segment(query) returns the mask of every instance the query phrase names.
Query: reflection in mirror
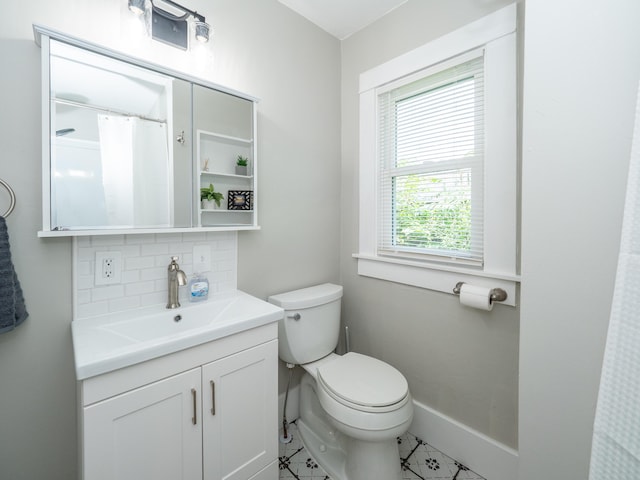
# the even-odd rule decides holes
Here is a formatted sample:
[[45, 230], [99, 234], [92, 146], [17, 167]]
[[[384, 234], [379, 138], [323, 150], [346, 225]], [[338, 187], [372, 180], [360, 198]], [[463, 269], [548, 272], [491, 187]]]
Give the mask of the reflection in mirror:
[[[174, 89], [184, 101], [185, 84], [188, 95], [188, 82], [72, 46], [52, 39], [50, 44], [51, 120], [51, 230], [146, 228], [174, 227], [177, 215], [180, 224], [190, 217], [190, 212], [175, 212], [173, 196], [191, 198], [191, 184], [174, 184], [174, 151], [170, 133], [174, 132]], [[187, 154], [187, 164], [190, 169], [190, 154]], [[188, 131], [189, 124], [182, 127]]]

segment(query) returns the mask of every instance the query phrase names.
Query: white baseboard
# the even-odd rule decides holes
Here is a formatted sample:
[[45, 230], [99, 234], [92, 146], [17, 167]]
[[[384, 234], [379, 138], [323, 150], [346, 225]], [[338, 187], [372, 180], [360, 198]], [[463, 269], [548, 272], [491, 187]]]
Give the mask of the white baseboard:
[[409, 432], [466, 466], [473, 471], [489, 480], [512, 480], [518, 477], [518, 452], [463, 424], [438, 412], [423, 404], [414, 401], [414, 419]]
[[[513, 480], [517, 478], [518, 462], [518, 452], [425, 405], [414, 400], [414, 419], [409, 432], [461, 463], [488, 480]], [[299, 384], [290, 390], [287, 402], [287, 419], [290, 423], [299, 417]], [[279, 428], [282, 429], [282, 415], [285, 393], [279, 394], [278, 421]]]

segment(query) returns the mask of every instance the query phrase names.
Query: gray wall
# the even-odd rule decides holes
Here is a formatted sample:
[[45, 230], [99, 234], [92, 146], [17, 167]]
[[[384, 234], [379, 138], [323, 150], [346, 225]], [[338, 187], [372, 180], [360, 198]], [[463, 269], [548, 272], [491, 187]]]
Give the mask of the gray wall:
[[623, 206], [640, 69], [640, 3], [635, 0], [570, 0], [566, 1], [536, 0], [527, 3], [526, 12], [523, 128], [522, 271], [520, 367], [520, 479], [587, 479], [593, 422], [618, 254]]
[[[77, 461], [75, 378], [70, 334], [71, 310], [71, 239], [38, 239], [35, 234], [41, 227], [40, 49], [34, 43], [31, 24], [38, 23], [259, 97], [259, 130], [261, 231], [239, 233], [238, 286], [262, 298], [278, 291], [325, 281], [339, 281], [339, 264], [340, 76], [340, 43], [275, 0], [190, 0], [185, 5], [204, 14], [215, 30], [209, 52], [200, 50], [187, 53], [144, 39], [132, 42], [126, 0], [32, 0], [11, 4], [4, 2], [0, 19], [0, 60], [3, 66], [0, 78], [0, 177], [13, 185], [19, 203], [8, 221], [14, 262], [24, 290], [30, 317], [22, 327], [0, 337], [0, 479], [76, 479]], [[9, 202], [0, 192], [0, 211]]]
[[361, 73], [509, 4], [511, 0], [452, 0], [446, 1], [410, 1], [370, 26], [342, 42], [342, 205], [341, 272], [345, 293], [343, 304], [343, 320], [350, 328], [352, 350], [376, 356], [395, 366], [406, 376], [415, 399], [511, 447], [517, 446], [518, 339], [519, 325], [518, 310], [512, 307], [498, 306], [490, 313], [462, 308], [455, 296], [358, 276], [356, 260], [351, 257], [358, 250], [358, 80]]
[[[24, 292], [30, 317], [16, 330], [0, 336], [0, 477], [10, 479], [56, 478], [75, 478], [76, 462], [75, 380], [69, 324], [71, 317], [71, 243], [67, 238], [43, 242], [35, 236], [41, 225], [41, 212], [39, 68], [39, 50], [27, 35], [14, 35], [4, 29], [17, 22], [4, 16], [0, 20], [5, 37], [0, 39], [0, 58], [4, 67], [0, 82], [0, 146], [0, 176], [12, 186], [17, 196], [17, 206], [7, 221], [10, 236], [12, 258]], [[2, 197], [3, 212], [7, 203]]]

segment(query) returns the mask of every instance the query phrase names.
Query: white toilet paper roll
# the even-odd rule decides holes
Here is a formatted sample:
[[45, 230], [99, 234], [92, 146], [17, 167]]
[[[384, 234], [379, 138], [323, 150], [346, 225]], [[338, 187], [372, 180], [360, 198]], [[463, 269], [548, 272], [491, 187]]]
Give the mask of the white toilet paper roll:
[[460, 304], [481, 310], [492, 311], [493, 305], [490, 300], [491, 290], [490, 288], [472, 285], [465, 283], [461, 286], [460, 293]]

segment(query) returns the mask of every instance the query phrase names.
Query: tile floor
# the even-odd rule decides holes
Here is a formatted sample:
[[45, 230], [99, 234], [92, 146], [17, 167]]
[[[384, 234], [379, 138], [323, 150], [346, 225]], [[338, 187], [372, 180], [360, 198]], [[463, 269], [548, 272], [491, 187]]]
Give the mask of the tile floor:
[[[403, 480], [485, 480], [467, 468], [411, 434], [408, 433], [398, 438], [400, 458], [399, 460], [402, 466]], [[314, 460], [308, 455], [301, 442], [295, 423], [291, 423], [290, 428], [293, 439], [289, 444], [279, 444], [279, 456], [280, 480], [332, 480]], [[385, 479], [370, 479], [374, 480], [387, 480]]]

